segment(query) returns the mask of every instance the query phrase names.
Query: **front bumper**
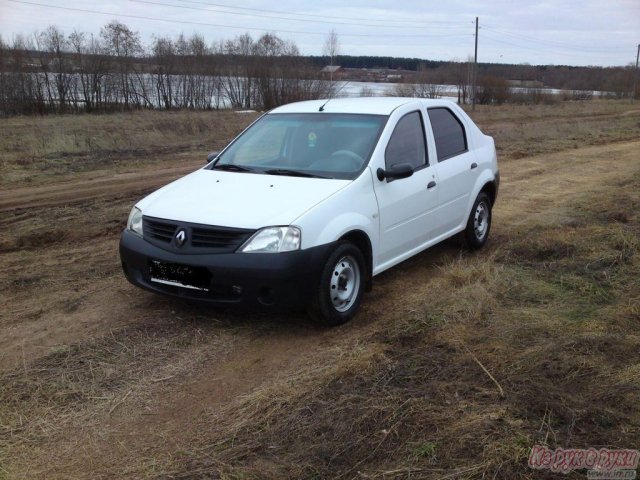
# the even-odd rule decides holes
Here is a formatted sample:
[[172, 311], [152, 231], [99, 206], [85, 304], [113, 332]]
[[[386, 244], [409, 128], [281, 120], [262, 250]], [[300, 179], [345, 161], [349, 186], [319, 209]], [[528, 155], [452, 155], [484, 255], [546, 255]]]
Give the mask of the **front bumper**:
[[[122, 234], [119, 248], [123, 271], [129, 281], [135, 285], [155, 293], [196, 301], [222, 305], [240, 305], [248, 307], [273, 308], [282, 309], [301, 308], [307, 305], [317, 288], [321, 272], [333, 247], [331, 243], [308, 249], [291, 252], [273, 253], [179, 254], [167, 251], [151, 244], [132, 232], [125, 230]], [[151, 280], [151, 262], [160, 262], [195, 268], [209, 273], [210, 281], [206, 291], [192, 289]]]

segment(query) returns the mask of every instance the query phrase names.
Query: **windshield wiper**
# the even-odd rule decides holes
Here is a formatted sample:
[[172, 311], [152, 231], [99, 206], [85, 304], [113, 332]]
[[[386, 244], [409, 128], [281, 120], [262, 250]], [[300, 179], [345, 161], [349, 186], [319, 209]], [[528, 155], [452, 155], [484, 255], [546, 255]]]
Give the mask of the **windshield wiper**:
[[298, 177], [321, 178], [330, 178], [332, 177], [323, 176], [301, 171], [296, 170], [284, 169], [270, 169], [263, 172], [270, 175], [294, 176]]
[[238, 165], [232, 164], [217, 164], [212, 167], [212, 169], [216, 170], [220, 170], [236, 172], [254, 172], [254, 170], [250, 168]]

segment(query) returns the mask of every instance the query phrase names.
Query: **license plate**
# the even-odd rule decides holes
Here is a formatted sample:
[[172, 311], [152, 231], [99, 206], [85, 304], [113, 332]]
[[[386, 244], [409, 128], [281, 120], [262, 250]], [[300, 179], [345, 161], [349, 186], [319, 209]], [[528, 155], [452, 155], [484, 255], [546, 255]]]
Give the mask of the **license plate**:
[[200, 267], [192, 267], [187, 265], [168, 263], [152, 260], [149, 264], [150, 281], [156, 283], [190, 289], [208, 292], [211, 281], [211, 275], [207, 269]]

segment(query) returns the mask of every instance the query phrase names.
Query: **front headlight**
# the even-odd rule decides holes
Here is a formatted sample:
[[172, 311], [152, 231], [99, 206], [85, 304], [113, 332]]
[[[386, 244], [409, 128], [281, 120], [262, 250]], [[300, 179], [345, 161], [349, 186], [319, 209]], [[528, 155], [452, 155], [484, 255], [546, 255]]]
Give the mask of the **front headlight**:
[[127, 224], [127, 229], [141, 236], [143, 235], [143, 231], [142, 212], [139, 208], [133, 207], [130, 213]]
[[273, 253], [293, 251], [300, 249], [301, 237], [300, 229], [296, 227], [268, 227], [260, 230], [253, 235], [238, 251], [248, 253]]

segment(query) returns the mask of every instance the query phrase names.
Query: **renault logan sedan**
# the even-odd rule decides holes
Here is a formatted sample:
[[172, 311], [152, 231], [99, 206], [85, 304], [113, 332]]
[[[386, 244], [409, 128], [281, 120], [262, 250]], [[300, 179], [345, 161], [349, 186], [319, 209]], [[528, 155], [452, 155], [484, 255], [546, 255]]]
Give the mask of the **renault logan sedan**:
[[306, 308], [314, 318], [331, 325], [343, 324], [356, 314], [364, 291], [370, 289], [375, 276], [406, 259], [460, 232], [471, 249], [481, 248], [487, 240], [491, 225], [491, 214], [498, 190], [499, 174], [493, 138], [484, 135], [460, 107], [451, 101], [385, 97], [307, 101], [281, 106], [261, 116], [204, 167], [152, 193], [134, 205], [119, 244], [123, 270], [131, 283], [156, 293], [222, 305], [241, 305], [275, 308]]

